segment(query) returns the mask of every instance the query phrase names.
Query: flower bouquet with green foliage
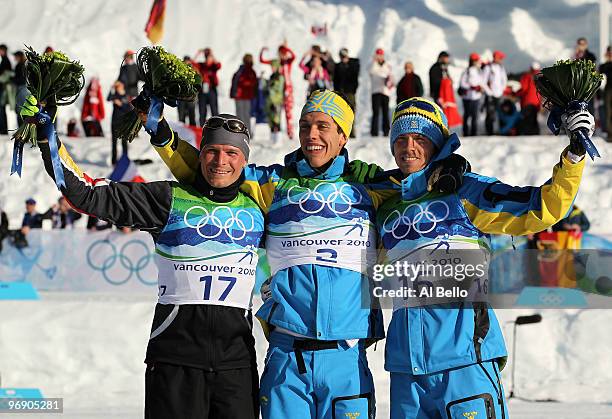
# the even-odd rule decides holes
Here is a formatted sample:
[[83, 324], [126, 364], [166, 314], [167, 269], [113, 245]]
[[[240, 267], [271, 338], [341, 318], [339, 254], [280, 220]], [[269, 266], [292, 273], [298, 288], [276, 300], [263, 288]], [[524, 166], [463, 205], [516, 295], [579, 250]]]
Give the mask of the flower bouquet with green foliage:
[[[550, 67], [544, 68], [535, 77], [536, 88], [543, 99], [543, 106], [550, 110], [550, 115], [547, 121], [549, 128], [557, 135], [561, 127], [562, 115], [588, 110], [588, 102], [593, 96], [602, 82], [602, 75], [597, 72], [594, 63], [588, 60], [580, 59], [578, 60], [562, 60]], [[585, 130], [581, 130], [574, 134], [591, 157], [601, 157]]]
[[138, 113], [147, 113], [145, 128], [148, 132], [153, 133], [157, 132], [157, 125], [162, 113], [164, 103], [170, 106], [176, 106], [178, 100], [187, 101], [194, 101], [201, 85], [201, 77], [192, 67], [160, 46], [144, 47], [137, 54], [137, 64], [140, 76], [145, 82], [139, 96], [132, 101], [133, 109], [124, 115], [120, 121], [117, 131], [118, 138], [125, 139], [132, 141], [140, 130], [143, 123]]
[[[68, 105], [74, 103], [78, 97], [84, 85], [84, 67], [77, 61], [72, 60], [63, 53], [58, 51], [49, 52], [42, 54], [38, 54], [30, 47], [26, 47], [25, 55], [27, 59], [26, 70], [26, 85], [29, 92], [23, 103], [18, 103], [17, 110], [24, 120], [12, 137], [14, 139], [13, 162], [11, 174], [16, 172], [21, 176], [23, 149], [24, 144], [30, 143], [34, 146], [37, 142], [37, 126], [34, 122], [37, 115], [45, 105], [47, 111], [54, 114], [49, 116], [54, 120], [56, 107]], [[54, 168], [59, 162], [55, 132], [47, 134], [54, 138], [49, 138]], [[63, 182], [63, 177], [56, 173], [56, 182]]]

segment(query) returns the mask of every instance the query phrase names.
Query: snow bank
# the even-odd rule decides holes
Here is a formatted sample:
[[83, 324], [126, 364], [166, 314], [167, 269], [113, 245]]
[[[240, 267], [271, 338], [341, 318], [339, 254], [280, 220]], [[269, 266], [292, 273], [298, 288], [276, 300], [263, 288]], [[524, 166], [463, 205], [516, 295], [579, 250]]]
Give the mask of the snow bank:
[[[67, 418], [141, 418], [144, 399], [144, 356], [152, 319], [155, 296], [120, 298], [94, 294], [55, 294], [43, 293], [41, 302], [3, 302], [0, 306], [0, 337], [0, 373], [4, 387], [38, 387], [46, 397], [63, 397]], [[612, 320], [612, 311], [544, 310], [542, 323], [520, 327], [517, 337], [519, 346], [515, 389], [517, 396], [533, 399], [553, 399], [564, 403], [556, 406], [510, 402], [512, 418], [610, 418], [612, 407], [599, 404], [612, 402], [612, 363], [608, 350], [612, 341], [608, 326]], [[389, 417], [389, 378], [383, 368], [384, 340], [368, 350], [369, 363], [375, 378], [378, 418]], [[260, 373], [267, 345], [260, 327], [256, 324], [255, 332]], [[529, 311], [497, 310], [501, 322], [508, 321]], [[510, 387], [510, 362], [502, 373], [506, 392]], [[507, 344], [512, 345], [510, 326], [504, 328]], [[384, 316], [389, 322], [391, 314], [388, 310]]]
[[[434, 0], [408, 2], [397, 0], [374, 2], [367, 0], [344, 1], [340, 0], [307, 1], [301, 0], [260, 0], [248, 2], [241, 0], [184, 0], [168, 3], [163, 44], [178, 56], [193, 55], [198, 49], [210, 46], [223, 66], [219, 74], [222, 109], [234, 110], [228, 95], [232, 75], [246, 52], [258, 54], [261, 47], [268, 46], [272, 55], [285, 38], [299, 57], [314, 44], [319, 44], [333, 53], [336, 60], [338, 49], [345, 47], [362, 61], [361, 85], [369, 86], [367, 69], [377, 46], [385, 49], [397, 80], [401, 77], [405, 60], [412, 60], [427, 89], [429, 68], [441, 50], [448, 50], [455, 60], [450, 73], [457, 80], [471, 52], [488, 53], [498, 48], [507, 53], [506, 66], [512, 72], [525, 71], [534, 59], [546, 64], [569, 56], [578, 37], [586, 36], [591, 44], [591, 50], [598, 51], [598, 5], [594, 0], [575, 0], [538, 2], [518, 8], [511, 2], [497, 2], [493, 8], [487, 0], [472, 0], [451, 3]], [[43, 2], [19, 2], [0, 0], [3, 33], [1, 41], [14, 50], [25, 44], [41, 50], [50, 45], [81, 61], [86, 69], [86, 77], [99, 76], [105, 93], [117, 76], [124, 51], [149, 44], [143, 30], [149, 12], [150, 2], [127, 2], [123, 0], [93, 0], [85, 3], [77, 0], [51, 0]], [[293, 71], [297, 112], [307, 88], [296, 62]], [[369, 118], [369, 90], [363, 88], [358, 91], [358, 111], [363, 118]], [[75, 106], [60, 115], [60, 126], [64, 127], [69, 118], [81, 114]], [[328, 24], [328, 36], [316, 37], [310, 32], [311, 26]], [[257, 72], [268, 72], [268, 66], [256, 65]], [[367, 132], [369, 125], [362, 119], [361, 132]]]

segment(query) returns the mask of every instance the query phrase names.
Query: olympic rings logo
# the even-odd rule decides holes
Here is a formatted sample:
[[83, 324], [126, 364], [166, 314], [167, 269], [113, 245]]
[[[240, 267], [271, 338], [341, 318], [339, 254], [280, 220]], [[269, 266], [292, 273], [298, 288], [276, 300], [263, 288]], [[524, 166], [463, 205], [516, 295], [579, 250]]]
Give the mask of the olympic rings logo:
[[[338, 189], [334, 183], [327, 183], [323, 182], [318, 184], [311, 190], [310, 188], [297, 185], [292, 186], [287, 192], [287, 201], [291, 204], [298, 205], [302, 211], [308, 214], [316, 214], [320, 212], [327, 206], [330, 210], [336, 214], [346, 214], [351, 210], [352, 206], [360, 204], [363, 198], [360, 191], [351, 187], [349, 184], [344, 184]], [[305, 205], [308, 202], [317, 202], [315, 209], [307, 209]], [[346, 209], [338, 210], [338, 206], [346, 206]], [[348, 194], [353, 193], [355, 200]], [[297, 192], [292, 195], [293, 190]], [[294, 199], [299, 196], [299, 199]]]
[[552, 306], [556, 306], [560, 305], [565, 301], [564, 297], [560, 295], [556, 292], [549, 290], [548, 292], [539, 296], [539, 301], [544, 305]]
[[[238, 241], [246, 237], [247, 233], [253, 231], [255, 227], [255, 222], [254, 218], [248, 211], [241, 209], [234, 213], [230, 207], [226, 206], [216, 206], [213, 211], [209, 213], [207, 209], [201, 206], [193, 206], [187, 210], [184, 216], [184, 221], [187, 226], [196, 230], [199, 236], [206, 239], [213, 239], [219, 236], [223, 232], [234, 241]], [[202, 212], [201, 217], [195, 225], [189, 219], [189, 214], [196, 210]], [[205, 227], [211, 225], [217, 228], [216, 233], [208, 234]], [[223, 222], [221, 218], [226, 212], [229, 216]], [[239, 233], [235, 236], [232, 234], [235, 230]]]
[[[406, 238], [412, 230], [413, 230], [421, 236], [434, 230], [438, 223], [447, 219], [450, 212], [449, 206], [443, 201], [437, 200], [431, 202], [424, 208], [418, 203], [414, 203], [405, 208], [401, 214], [398, 210], [392, 211], [386, 218], [383, 223], [382, 229], [384, 233], [390, 233], [396, 239], [400, 240]], [[408, 214], [412, 208], [418, 209], [411, 219]], [[439, 219], [434, 212], [436, 208], [440, 209], [439, 213], [444, 213]], [[407, 228], [403, 234], [396, 233], [401, 226]], [[429, 227], [422, 229], [421, 224], [430, 224]], [[396, 217], [392, 222], [390, 220]]]
[[[149, 264], [152, 258], [152, 254], [151, 250], [147, 244], [140, 240], [132, 240], [122, 245], [119, 250], [110, 240], [100, 240], [95, 242], [88, 248], [86, 256], [89, 266], [93, 269], [101, 272], [105, 280], [113, 285], [122, 285], [129, 281], [134, 274], [140, 282], [146, 285], [153, 285], [157, 284], [157, 278], [153, 281], [148, 281], [142, 277], [141, 273]], [[134, 248], [140, 248], [142, 255], [134, 262], [132, 258], [127, 255], [135, 253]], [[125, 272], [118, 279], [110, 277], [117, 274], [120, 270]]]

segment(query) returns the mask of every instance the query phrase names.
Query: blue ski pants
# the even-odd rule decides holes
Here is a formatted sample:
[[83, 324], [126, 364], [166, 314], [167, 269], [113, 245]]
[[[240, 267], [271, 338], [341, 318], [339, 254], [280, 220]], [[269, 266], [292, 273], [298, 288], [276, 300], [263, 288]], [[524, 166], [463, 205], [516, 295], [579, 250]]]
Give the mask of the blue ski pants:
[[503, 391], [497, 361], [493, 360], [447, 370], [437, 373], [422, 375], [395, 372], [391, 372], [391, 419], [509, 419]]
[[368, 366], [364, 345], [361, 341], [352, 347], [345, 341], [318, 341], [302, 339], [273, 331], [270, 336], [270, 342], [260, 386], [260, 405], [263, 419], [294, 418], [311, 419], [368, 419], [375, 417], [375, 403], [373, 379]]

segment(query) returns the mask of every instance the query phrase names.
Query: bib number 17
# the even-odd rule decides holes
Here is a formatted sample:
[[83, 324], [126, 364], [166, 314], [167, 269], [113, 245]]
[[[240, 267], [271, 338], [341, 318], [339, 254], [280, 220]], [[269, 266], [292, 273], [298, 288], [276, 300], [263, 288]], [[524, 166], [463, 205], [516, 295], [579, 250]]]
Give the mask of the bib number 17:
[[[236, 282], [237, 278], [233, 277], [225, 276], [219, 276], [216, 281], [226, 282], [227, 284], [225, 288], [219, 297], [218, 301], [224, 301], [230, 293]], [[212, 285], [213, 280], [213, 276], [209, 275], [200, 278], [200, 281], [205, 283], [204, 285], [204, 289], [203, 300], [210, 300], [210, 296]]]

